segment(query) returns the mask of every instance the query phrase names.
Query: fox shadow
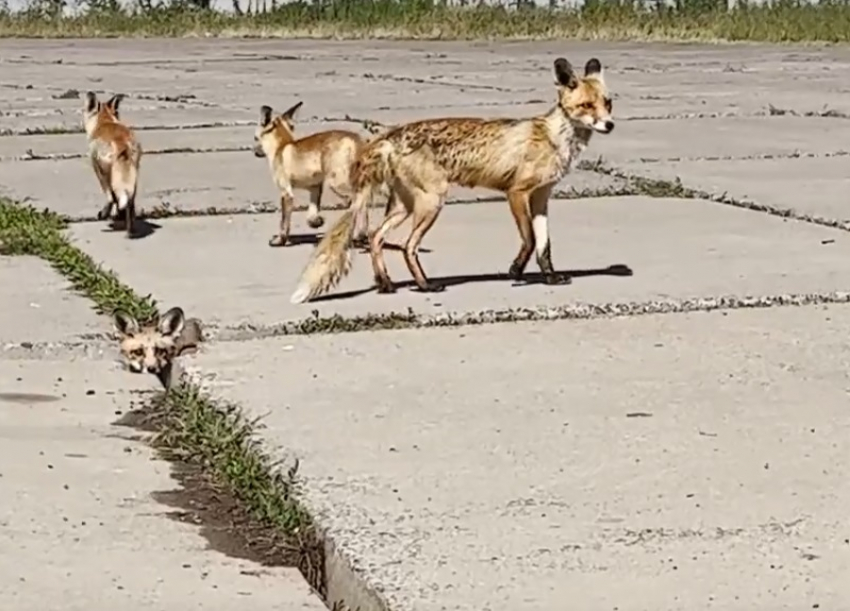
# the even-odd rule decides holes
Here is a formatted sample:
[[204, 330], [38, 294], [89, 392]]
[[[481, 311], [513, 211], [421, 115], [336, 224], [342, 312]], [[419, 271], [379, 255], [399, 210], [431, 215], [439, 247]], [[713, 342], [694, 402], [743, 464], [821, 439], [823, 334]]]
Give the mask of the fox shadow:
[[[133, 233], [128, 237], [133, 240], [143, 239], [152, 235], [158, 230], [163, 227], [159, 224], [151, 222], [144, 218], [136, 217], [133, 226]], [[107, 228], [103, 229], [103, 232], [111, 233], [114, 232], [125, 231], [126, 227], [126, 223], [122, 220], [112, 218], [109, 222]]]
[[[305, 245], [317, 245], [324, 236], [321, 234], [315, 234], [305, 233], [303, 234], [290, 234], [287, 239], [286, 247]], [[395, 244], [386, 242], [382, 245], [384, 250], [396, 251], [403, 252], [405, 247]], [[369, 246], [359, 243], [352, 246], [362, 254], [369, 254]], [[430, 254], [431, 250], [426, 248], [420, 248], [418, 252]], [[273, 248], [282, 248], [277, 244], [268, 244]]]
[[[518, 287], [545, 284], [545, 275], [539, 272], [526, 272], [519, 281], [506, 273], [498, 273], [434, 277], [428, 278], [433, 282], [448, 288], [465, 284], [506, 281], [511, 282], [513, 287]], [[561, 276], [567, 276], [572, 279], [597, 276], [630, 277], [634, 275], [633, 271], [628, 265], [620, 264], [615, 264], [602, 268], [575, 270], [566, 270], [555, 272]], [[310, 301], [319, 302], [349, 299], [375, 291], [377, 287], [373, 286], [369, 288], [321, 296]], [[413, 279], [394, 283], [396, 289], [409, 288], [419, 292]], [[555, 286], [570, 286], [568, 285], [551, 285]]]

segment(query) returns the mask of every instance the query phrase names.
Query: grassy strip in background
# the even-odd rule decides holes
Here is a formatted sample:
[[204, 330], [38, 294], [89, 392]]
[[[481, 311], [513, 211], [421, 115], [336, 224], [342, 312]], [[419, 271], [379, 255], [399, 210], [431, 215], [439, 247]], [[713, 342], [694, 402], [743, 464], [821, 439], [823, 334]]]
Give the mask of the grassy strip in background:
[[[213, 481], [225, 487], [242, 503], [249, 514], [266, 528], [251, 527], [255, 536], [259, 533], [265, 557], [275, 563], [298, 567], [316, 590], [325, 596], [324, 553], [311, 518], [295, 498], [297, 465], [285, 473], [280, 473], [273, 462], [262, 450], [254, 434], [256, 422], [246, 419], [236, 406], [217, 403], [194, 386], [183, 384], [175, 387], [157, 399], [132, 413], [132, 425], [155, 432], [153, 444], [165, 459], [198, 467]], [[120, 282], [112, 272], [101, 267], [89, 256], [71, 244], [62, 232], [64, 225], [62, 219], [53, 213], [0, 199], [0, 253], [8, 255], [33, 255], [45, 259], [81, 293], [91, 299], [98, 312], [110, 312], [118, 306], [141, 318], [150, 319], [156, 314], [156, 303], [149, 297], [142, 297]]]
[[[0, 13], [0, 37], [149, 37], [218, 36], [417, 39], [515, 39], [670, 40], [681, 41], [850, 42], [850, 6], [846, 0], [824, 0], [815, 5], [801, 0], [782, 0], [758, 5], [741, 2], [728, 11], [726, 0], [677, 0], [674, 6], [625, 0], [590, 0], [580, 8], [565, 8], [536, 6], [527, 0], [517, 0], [506, 5], [451, 6], [431, 0], [321, 0], [278, 3], [268, 0], [272, 10], [251, 14], [225, 13], [178, 2], [156, 6], [140, 1], [133, 10], [122, 9], [114, 0], [89, 0], [82, 2], [84, 9], [79, 15], [62, 17], [62, 0], [35, 0], [26, 11]], [[195, 5], [206, 6], [206, 0], [195, 0]]]

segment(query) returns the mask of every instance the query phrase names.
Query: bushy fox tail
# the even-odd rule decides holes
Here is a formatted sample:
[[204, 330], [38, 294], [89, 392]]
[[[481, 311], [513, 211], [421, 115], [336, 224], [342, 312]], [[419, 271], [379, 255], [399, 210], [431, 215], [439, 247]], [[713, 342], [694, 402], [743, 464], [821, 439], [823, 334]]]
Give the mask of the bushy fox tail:
[[135, 200], [138, 175], [138, 160], [134, 159], [134, 152], [128, 149], [124, 149], [118, 153], [112, 167], [112, 189], [115, 194], [119, 211], [125, 210], [128, 205], [135, 205]]
[[352, 263], [350, 249], [356, 225], [364, 209], [371, 201], [376, 191], [391, 179], [394, 145], [387, 139], [377, 139], [366, 146], [352, 165], [351, 177], [353, 200], [349, 208], [321, 239], [302, 274], [297, 287], [289, 301], [294, 304], [303, 303], [327, 292], [339, 283], [350, 271]]

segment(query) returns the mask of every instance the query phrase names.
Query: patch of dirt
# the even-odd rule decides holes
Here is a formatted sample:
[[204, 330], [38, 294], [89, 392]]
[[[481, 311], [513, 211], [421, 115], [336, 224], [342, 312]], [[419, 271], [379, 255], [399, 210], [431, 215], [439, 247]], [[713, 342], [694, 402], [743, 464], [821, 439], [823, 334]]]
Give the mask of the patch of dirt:
[[[151, 493], [153, 499], [175, 510], [166, 514], [173, 519], [200, 527], [200, 534], [207, 540], [208, 548], [231, 557], [255, 562], [264, 567], [293, 567], [299, 570], [313, 589], [325, 602], [327, 594], [324, 567], [324, 545], [315, 537], [291, 537], [273, 524], [256, 518], [247, 505], [243, 502], [227, 487], [220, 484], [202, 465], [180, 459], [177, 452], [167, 448], [159, 448], [161, 457], [169, 461], [173, 478], [180, 484], [179, 488]], [[132, 428], [140, 432], [157, 434], [168, 422], [167, 414], [156, 408], [157, 401], [146, 400], [131, 404], [131, 410], [121, 416], [114, 424]], [[150, 442], [154, 436], [143, 434], [141, 441]], [[337, 607], [341, 611], [346, 607]]]
[[113, 424], [117, 426], [123, 426], [135, 429], [142, 432], [151, 433], [155, 433], [161, 430], [165, 420], [165, 414], [152, 409], [147, 401], [140, 402], [132, 401], [130, 407], [130, 411], [126, 412], [117, 420]]
[[299, 567], [300, 554], [297, 546], [287, 541], [281, 532], [272, 526], [258, 522], [230, 492], [221, 488], [196, 465], [175, 460], [172, 464], [172, 477], [181, 484], [181, 488], [153, 493], [152, 497], [157, 501], [176, 510], [167, 514], [175, 520], [201, 526], [200, 534], [209, 542], [209, 547], [230, 557], [250, 560], [269, 567]]

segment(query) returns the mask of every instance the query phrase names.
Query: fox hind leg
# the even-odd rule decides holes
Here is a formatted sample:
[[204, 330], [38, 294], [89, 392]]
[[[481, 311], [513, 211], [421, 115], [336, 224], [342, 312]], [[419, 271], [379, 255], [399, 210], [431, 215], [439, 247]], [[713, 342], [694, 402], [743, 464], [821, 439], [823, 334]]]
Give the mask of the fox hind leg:
[[[135, 229], [136, 214], [135, 205], [135, 193], [126, 194], [126, 203], [123, 210], [124, 214], [124, 223], [127, 238], [132, 238], [136, 236]], [[118, 205], [120, 212], [120, 201]]]
[[395, 293], [396, 290], [387, 270], [383, 254], [383, 244], [386, 234], [404, 222], [411, 213], [413, 207], [412, 202], [406, 202], [400, 197], [394, 197], [392, 206], [388, 213], [370, 239], [370, 250], [375, 281], [378, 292], [384, 294]]
[[107, 203], [97, 212], [97, 219], [102, 221], [109, 219], [113, 216], [113, 212], [117, 206], [117, 198], [111, 187], [108, 173], [96, 159], [92, 159], [92, 165], [96, 176], [103, 192], [107, 199]]
[[419, 192], [416, 197], [414, 213], [413, 228], [406, 243], [404, 253], [405, 261], [420, 291], [425, 292], [439, 292], [445, 290], [445, 285], [430, 281], [425, 274], [418, 257], [418, 250], [422, 240], [435, 223], [442, 209], [444, 201], [444, 195], [433, 193]]
[[507, 196], [512, 214], [516, 222], [522, 243], [519, 251], [512, 263], [509, 270], [509, 276], [516, 280], [521, 280], [534, 249], [535, 243], [531, 216], [529, 208], [529, 198], [527, 192], [509, 192]]
[[323, 191], [323, 185], [321, 184], [315, 187], [314, 187], [309, 190], [310, 200], [308, 207], [308, 214], [307, 223], [310, 228], [317, 229], [323, 226], [325, 221], [320, 212], [321, 202]]

